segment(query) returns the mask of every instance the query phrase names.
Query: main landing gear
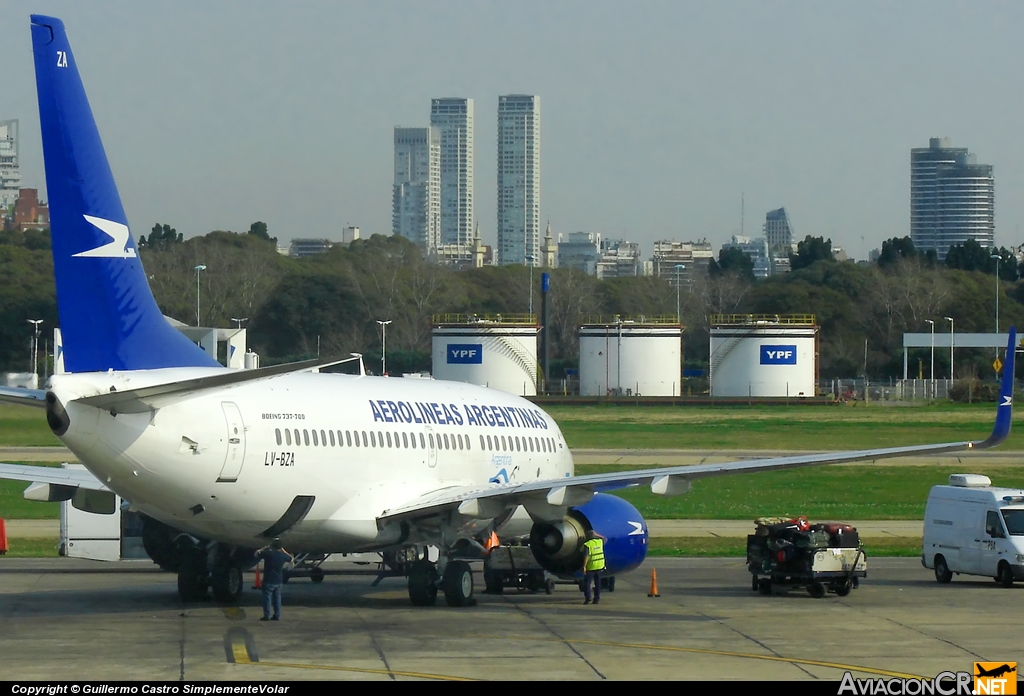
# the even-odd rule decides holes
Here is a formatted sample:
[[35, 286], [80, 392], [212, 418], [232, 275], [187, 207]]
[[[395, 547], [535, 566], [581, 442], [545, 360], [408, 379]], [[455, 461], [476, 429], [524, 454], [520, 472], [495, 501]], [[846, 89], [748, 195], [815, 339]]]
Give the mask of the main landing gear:
[[238, 603], [244, 587], [243, 570], [252, 565], [253, 560], [251, 553], [218, 543], [206, 543], [183, 536], [179, 541], [179, 554], [180, 562], [177, 573], [177, 586], [180, 599], [185, 602], [206, 601], [209, 592], [212, 588], [213, 599], [219, 603], [231, 605]]
[[443, 593], [448, 606], [457, 607], [467, 607], [477, 604], [473, 594], [474, 587], [472, 570], [466, 561], [442, 559], [436, 564], [426, 559], [417, 560], [409, 567], [408, 580], [409, 597], [414, 606], [431, 606], [435, 604], [439, 587]]

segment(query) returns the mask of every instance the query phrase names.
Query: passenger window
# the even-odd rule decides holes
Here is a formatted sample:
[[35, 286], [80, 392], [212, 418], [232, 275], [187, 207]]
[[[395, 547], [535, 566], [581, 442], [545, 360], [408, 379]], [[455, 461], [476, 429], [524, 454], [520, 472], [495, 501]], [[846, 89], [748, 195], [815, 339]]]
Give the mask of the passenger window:
[[282, 443], [282, 437], [280, 429], [275, 429], [275, 432], [276, 442], [279, 447]]
[[489, 450], [493, 451], [494, 447], [493, 448], [493, 443], [491, 437], [491, 435], [487, 435], [486, 438], [487, 442], [487, 446], [486, 449]]
[[508, 451], [507, 443], [506, 438], [505, 436], [501, 436], [501, 450], [504, 451]]
[[[349, 431], [345, 431], [346, 438], [346, 442], [347, 446], [351, 447], [352, 445], [352, 439], [351, 432]], [[356, 446], [358, 446], [358, 436], [357, 434], [356, 441]]]
[[443, 439], [443, 446], [445, 450], [450, 449], [449, 445], [449, 441], [448, 434], [446, 433], [442, 435]]
[[[403, 446], [405, 448], [409, 448], [409, 437], [407, 433], [403, 432], [402, 434]], [[415, 448], [415, 439], [414, 437], [412, 438], [413, 448]]]
[[303, 430], [303, 441], [306, 446], [310, 446], [310, 439], [308, 430], [304, 429]]
[[286, 444], [291, 447], [292, 442], [291, 431], [287, 429], [285, 429], [284, 434], [285, 434]]
[[313, 429], [312, 434], [312, 441], [314, 446], [319, 446], [317, 431]]
[[[320, 433], [322, 446], [327, 446], [328, 439], [325, 431], [321, 429]], [[333, 439], [333, 432], [332, 434], [332, 441]]]
[[458, 435], [457, 435], [459, 451], [464, 449], [463, 439], [461, 434], [460, 434]]
[[1005, 538], [999, 518], [998, 512], [988, 510], [986, 520], [986, 531], [988, 535], [994, 538]]
[[420, 433], [419, 436], [420, 445], [421, 449], [426, 449], [426, 442], [423, 433]]
[[387, 432], [386, 435], [388, 449], [392, 447], [392, 436], [391, 432]]
[[486, 449], [484, 436], [480, 434], [480, 445], [482, 450]]
[[430, 446], [431, 449], [435, 449], [435, 445], [434, 436], [432, 433], [428, 435]]
[[370, 442], [372, 447], [377, 447], [377, 443], [376, 434], [372, 431], [370, 431]]
[[297, 446], [301, 445], [301, 438], [300, 433], [298, 429], [294, 429], [294, 437], [295, 445]]
[[517, 436], [517, 437], [513, 438], [515, 439], [516, 450], [521, 452], [522, 448], [522, 442], [521, 438]]
[[535, 451], [534, 448], [534, 439], [532, 438], [527, 438], [527, 441], [529, 445], [529, 448], [531, 452]]
[[357, 430], [354, 435], [354, 441], [355, 447], [360, 447], [360, 440], [359, 433]]
[[466, 451], [471, 450], [471, 439], [467, 434], [465, 437], [465, 441]]
[[368, 447], [369, 446], [368, 441], [368, 439], [366, 431], [362, 431], [362, 442], [364, 447]]
[[330, 443], [331, 447], [335, 447], [336, 443], [334, 431], [328, 431], [329, 433], [330, 439]]

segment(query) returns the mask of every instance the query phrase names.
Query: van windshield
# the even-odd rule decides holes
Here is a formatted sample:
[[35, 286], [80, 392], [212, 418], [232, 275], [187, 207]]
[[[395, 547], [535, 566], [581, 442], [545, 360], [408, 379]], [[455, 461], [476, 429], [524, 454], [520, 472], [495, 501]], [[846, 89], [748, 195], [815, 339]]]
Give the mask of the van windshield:
[[1024, 510], [1003, 510], [1002, 513], [1008, 533], [1014, 536], [1024, 536]]

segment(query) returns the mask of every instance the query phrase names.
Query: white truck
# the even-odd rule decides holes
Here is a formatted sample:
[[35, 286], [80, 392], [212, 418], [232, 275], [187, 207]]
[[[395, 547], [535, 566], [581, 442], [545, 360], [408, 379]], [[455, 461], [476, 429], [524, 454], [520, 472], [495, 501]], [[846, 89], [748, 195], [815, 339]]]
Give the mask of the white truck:
[[933, 486], [926, 505], [923, 538], [922, 565], [933, 570], [938, 583], [950, 583], [954, 573], [991, 577], [1005, 587], [1010, 587], [1014, 581], [1024, 580], [1024, 490], [993, 487], [989, 478], [978, 474], [951, 474], [948, 485]]

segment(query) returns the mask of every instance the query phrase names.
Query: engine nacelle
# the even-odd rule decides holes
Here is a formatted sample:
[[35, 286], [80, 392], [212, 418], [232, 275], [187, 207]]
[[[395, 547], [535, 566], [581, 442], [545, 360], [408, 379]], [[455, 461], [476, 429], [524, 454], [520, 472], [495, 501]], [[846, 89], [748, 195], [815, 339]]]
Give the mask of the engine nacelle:
[[555, 522], [536, 522], [530, 532], [530, 546], [539, 564], [551, 573], [566, 576], [574, 574], [583, 568], [583, 545], [587, 532], [592, 530], [605, 537], [604, 549], [607, 575], [614, 575], [637, 569], [645, 559], [648, 545], [648, 528], [645, 520], [631, 504], [611, 494], [596, 494], [590, 502], [571, 509], [563, 519]]

